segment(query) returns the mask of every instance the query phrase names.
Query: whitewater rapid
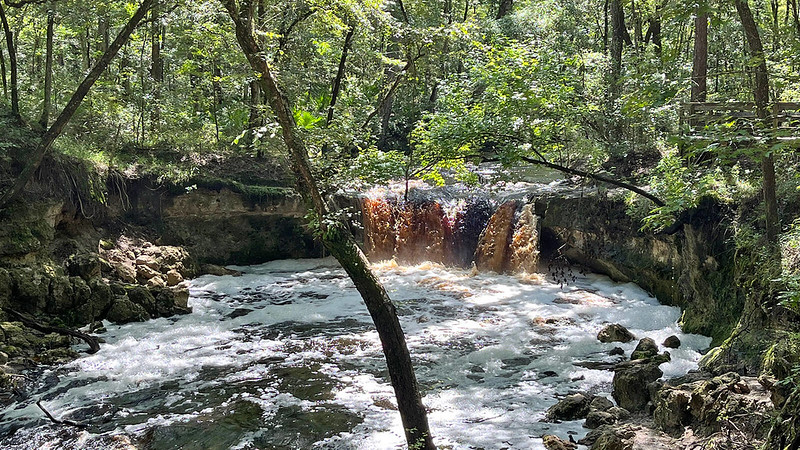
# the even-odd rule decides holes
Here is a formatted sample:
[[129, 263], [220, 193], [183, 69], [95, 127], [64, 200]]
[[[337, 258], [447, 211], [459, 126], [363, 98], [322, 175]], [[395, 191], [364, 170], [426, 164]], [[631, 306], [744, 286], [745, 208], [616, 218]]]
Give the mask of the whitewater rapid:
[[[243, 276], [203, 276], [190, 282], [192, 314], [118, 326], [107, 323], [101, 351], [39, 374], [30, 399], [0, 411], [0, 448], [107, 448], [112, 435], [126, 434], [147, 448], [217, 449], [294, 448], [358, 449], [404, 448], [402, 429], [377, 336], [363, 302], [341, 268], [331, 259], [276, 261], [257, 266], [235, 267]], [[591, 363], [619, 361], [607, 353], [618, 345], [629, 355], [637, 342], [604, 344], [596, 340], [597, 332], [607, 323], [622, 323], [639, 338], [650, 337], [659, 343], [672, 334], [679, 336], [683, 346], [669, 350], [673, 360], [660, 366], [666, 377], [680, 376], [697, 367], [701, 350], [709, 346], [711, 338], [682, 333], [677, 324], [680, 309], [661, 305], [637, 285], [616, 283], [603, 276], [574, 273], [575, 281], [562, 288], [544, 275], [498, 275], [427, 264], [405, 267], [389, 262], [374, 265], [400, 314], [437, 444], [455, 449], [495, 448], [542, 449], [541, 434], [573, 435], [577, 439], [586, 433], [580, 421], [552, 424], [540, 422], [547, 408], [563, 395], [580, 390], [609, 396], [612, 371], [594, 369]], [[57, 417], [90, 423], [86, 430], [59, 427], [48, 422], [34, 403], [39, 399]]]

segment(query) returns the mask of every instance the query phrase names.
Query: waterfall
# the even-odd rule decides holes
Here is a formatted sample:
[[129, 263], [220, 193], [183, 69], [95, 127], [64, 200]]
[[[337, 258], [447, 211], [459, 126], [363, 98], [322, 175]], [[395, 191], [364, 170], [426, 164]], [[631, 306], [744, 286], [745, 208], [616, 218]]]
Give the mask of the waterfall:
[[478, 270], [502, 273], [536, 272], [539, 261], [539, 219], [534, 213], [533, 205], [516, 200], [508, 201], [498, 206], [490, 199], [474, 197], [443, 201], [428, 198], [406, 201], [390, 196], [362, 198], [362, 214], [365, 251], [373, 261], [395, 258], [399, 262], [405, 264], [415, 264], [427, 261], [466, 268], [474, 263]]

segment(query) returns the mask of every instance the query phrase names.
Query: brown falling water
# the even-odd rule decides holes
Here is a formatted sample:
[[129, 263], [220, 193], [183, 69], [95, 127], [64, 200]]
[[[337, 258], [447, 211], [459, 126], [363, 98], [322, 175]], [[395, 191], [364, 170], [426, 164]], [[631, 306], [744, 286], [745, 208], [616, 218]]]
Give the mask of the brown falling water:
[[362, 204], [362, 214], [363, 218], [365, 251], [374, 260], [390, 259], [394, 256], [396, 241], [396, 234], [395, 207], [388, 201], [382, 198], [376, 199], [364, 198]]
[[474, 261], [478, 270], [483, 271], [493, 271], [499, 273], [505, 272], [510, 260], [510, 252], [509, 250], [514, 230], [515, 214], [519, 204], [515, 201], [508, 201], [500, 206], [489, 221], [486, 228], [481, 236], [475, 255]]
[[414, 264], [428, 261], [467, 267], [473, 262], [480, 271], [535, 273], [539, 262], [539, 218], [533, 214], [533, 205], [523, 205], [517, 201], [508, 201], [492, 212], [490, 202], [484, 199], [457, 202], [450, 206], [447, 213], [441, 203], [434, 201], [405, 202], [390, 198], [365, 198], [362, 203], [365, 249], [373, 261], [395, 258], [403, 264]]
[[510, 246], [511, 254], [508, 271], [515, 273], [533, 273], [537, 272], [539, 261], [539, 246], [540, 226], [538, 218], [534, 213], [532, 204], [527, 204], [522, 207], [516, 223]]
[[425, 202], [420, 204], [405, 202], [400, 210], [400, 215], [397, 226], [396, 254], [398, 261], [403, 263], [414, 264], [426, 261], [439, 262], [445, 262], [445, 244], [448, 231], [445, 222], [445, 215], [440, 204], [436, 202]]

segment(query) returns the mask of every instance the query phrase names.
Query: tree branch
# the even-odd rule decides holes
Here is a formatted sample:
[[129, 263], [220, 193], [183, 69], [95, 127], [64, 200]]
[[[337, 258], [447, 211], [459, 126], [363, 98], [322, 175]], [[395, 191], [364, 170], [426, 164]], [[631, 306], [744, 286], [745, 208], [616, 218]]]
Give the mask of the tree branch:
[[9, 314], [20, 321], [26, 326], [45, 333], [54, 333], [76, 337], [87, 343], [90, 347], [88, 351], [89, 354], [93, 354], [100, 350], [98, 339], [94, 337], [76, 330], [50, 326], [39, 323], [34, 319], [27, 315], [7, 307], [3, 307], [2, 309]]
[[[521, 156], [520, 159], [528, 163], [547, 167], [565, 173], [590, 179], [622, 188], [628, 190], [644, 197], [650, 200], [659, 207], [665, 206], [665, 202], [654, 195], [634, 185], [621, 181], [601, 175], [588, 172], [564, 166], [547, 161], [538, 151], [537, 154], [541, 159], [536, 159], [529, 157]], [[488, 158], [478, 155], [482, 162], [499, 162], [498, 158]]]
[[289, 36], [294, 28], [300, 23], [310, 17], [315, 11], [315, 9], [309, 9], [298, 15], [286, 28], [281, 30], [280, 36], [278, 39], [278, 46], [279, 54], [283, 51], [288, 42]]
[[628, 190], [644, 197], [650, 200], [658, 206], [662, 207], [666, 205], [661, 199], [638, 187], [631, 184], [610, 178], [601, 175], [567, 167], [552, 163], [545, 160], [538, 160], [533, 158], [522, 156], [522, 160], [529, 163], [543, 166], [566, 173], [578, 176], [613, 185]]
[[57, 419], [47, 410], [44, 407], [41, 403], [41, 399], [36, 402], [36, 404], [40, 409], [48, 418], [51, 421], [56, 424], [63, 425], [67, 425], [76, 427], [81, 428], [85, 428], [88, 426], [82, 423], [76, 422], [69, 420], [61, 420]]
[[389, 98], [391, 98], [398, 87], [408, 69], [419, 59], [426, 55], [420, 51], [414, 58], [408, 60], [407, 62], [395, 79], [392, 85], [380, 102], [379, 101], [378, 107], [369, 114], [361, 127], [363, 129], [367, 127], [371, 121], [382, 109]]

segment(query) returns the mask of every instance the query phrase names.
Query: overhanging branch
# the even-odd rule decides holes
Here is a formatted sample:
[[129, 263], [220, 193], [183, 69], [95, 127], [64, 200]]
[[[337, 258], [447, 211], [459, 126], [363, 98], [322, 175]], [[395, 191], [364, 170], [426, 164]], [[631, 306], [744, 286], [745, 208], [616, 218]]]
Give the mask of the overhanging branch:
[[661, 207], [665, 206], [665, 203], [657, 197], [642, 189], [631, 184], [610, 178], [601, 175], [588, 172], [563, 166], [543, 160], [539, 160], [532, 158], [522, 156], [522, 160], [529, 163], [543, 166], [566, 173], [582, 177], [609, 184], [628, 190], [644, 197], [650, 200], [658, 206]]

